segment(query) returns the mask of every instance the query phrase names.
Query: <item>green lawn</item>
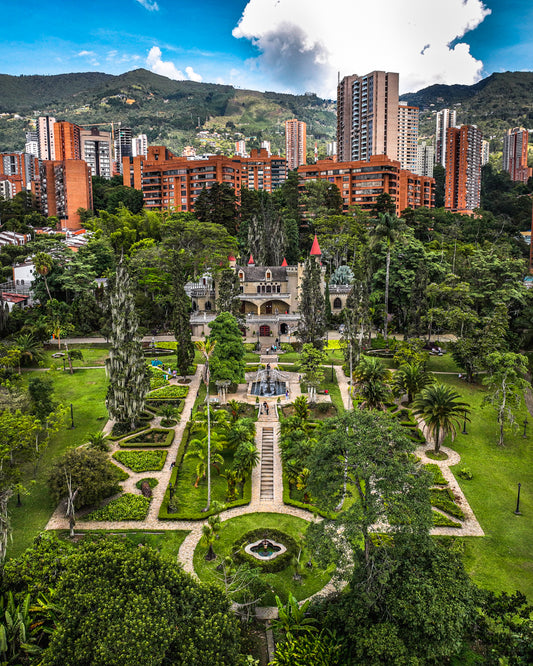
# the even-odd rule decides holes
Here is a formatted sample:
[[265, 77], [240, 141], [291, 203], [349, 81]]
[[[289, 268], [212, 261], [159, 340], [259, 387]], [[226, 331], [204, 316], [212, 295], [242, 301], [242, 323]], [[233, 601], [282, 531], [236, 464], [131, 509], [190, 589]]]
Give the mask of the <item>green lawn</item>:
[[[454, 376], [440, 376], [440, 380], [453, 386], [472, 407], [471, 422], [467, 426], [467, 435], [458, 434], [452, 445], [461, 455], [461, 463], [453, 470], [456, 474], [462, 466], [467, 466], [474, 475], [470, 482], [457, 477], [462, 489], [486, 535], [482, 538], [465, 538], [465, 565], [475, 581], [483, 587], [511, 592], [518, 589], [533, 599], [533, 561], [531, 554], [533, 527], [533, 468], [531, 461], [533, 454], [533, 429], [529, 426], [527, 439], [522, 439], [523, 425], [516, 432], [507, 434], [504, 447], [498, 447], [498, 426], [491, 406], [481, 407], [483, 392], [481, 386], [472, 386]], [[521, 506], [522, 516], [517, 516], [513, 513], [516, 507], [517, 487], [518, 482], [522, 483]], [[519, 415], [518, 422], [523, 423], [525, 411]]]
[[[301, 543], [306, 531], [308, 524], [305, 520], [288, 515], [267, 513], [255, 513], [234, 518], [222, 523], [222, 528], [219, 533], [221, 538], [215, 542], [214, 549], [215, 553], [219, 556], [225, 556], [229, 554], [232, 545], [242, 534], [260, 527], [276, 529], [285, 532]], [[264, 574], [264, 578], [268, 585], [272, 587], [285, 603], [290, 590], [298, 600], [304, 599], [318, 591], [330, 580], [330, 574], [315, 567], [311, 570], [304, 568], [304, 577], [301, 583], [296, 582], [292, 579], [293, 569], [289, 567], [279, 573], [271, 574]], [[206, 548], [199, 544], [194, 552], [194, 568], [200, 579], [206, 582], [220, 583], [215, 568], [221, 562], [218, 556], [213, 562], [205, 562]], [[274, 594], [269, 592], [261, 601], [261, 605], [275, 605]], [[300, 558], [302, 562], [308, 562], [309, 554], [304, 548]]]
[[[335, 405], [339, 414], [344, 411], [344, 407], [340, 390], [337, 381], [336, 373], [331, 371], [331, 366], [325, 366], [323, 367], [325, 378], [318, 388], [318, 392], [321, 393], [327, 390], [331, 398], [331, 402]], [[307, 395], [307, 386], [304, 381], [300, 385], [302, 394]]]
[[[69, 345], [69, 350], [79, 349], [83, 355], [83, 359], [72, 359], [73, 368], [81, 367], [103, 366], [109, 353], [108, 349], [100, 347], [98, 348], [93, 348], [77, 345]], [[55, 349], [44, 351], [44, 359], [41, 365], [44, 367], [56, 367], [62, 370], [63, 366], [63, 358], [52, 358], [52, 354], [64, 351], [63, 345], [61, 350]], [[69, 366], [65, 356], [65, 365], [67, 373]]]
[[[29, 546], [36, 535], [43, 530], [55, 507], [49, 495], [46, 483], [50, 468], [58, 457], [68, 448], [85, 443], [89, 433], [102, 429], [108, 419], [104, 401], [107, 383], [105, 372], [96, 370], [78, 370], [73, 375], [56, 371], [51, 374], [54, 384], [54, 398], [68, 407], [72, 402], [74, 417], [75, 429], [66, 428], [54, 435], [40, 462], [36, 478], [33, 478], [33, 465], [26, 470], [25, 483], [31, 494], [22, 497], [22, 507], [17, 507], [15, 498], [11, 501], [9, 509], [13, 530], [13, 539], [8, 546], [8, 556], [18, 556]], [[24, 374], [26, 379], [34, 375], [42, 376], [42, 372], [29, 372]], [[70, 426], [70, 411], [67, 425]]]

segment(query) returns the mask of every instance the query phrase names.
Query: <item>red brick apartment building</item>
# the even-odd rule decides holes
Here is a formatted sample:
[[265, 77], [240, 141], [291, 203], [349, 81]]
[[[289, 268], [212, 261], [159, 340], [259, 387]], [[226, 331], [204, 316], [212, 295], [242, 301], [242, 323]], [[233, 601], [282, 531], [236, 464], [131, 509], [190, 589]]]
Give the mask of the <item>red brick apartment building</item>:
[[445, 195], [445, 208], [454, 212], [470, 214], [480, 206], [481, 178], [482, 132], [474, 125], [464, 125], [458, 128], [453, 127], [447, 128], [446, 139], [446, 172]]
[[232, 187], [239, 199], [242, 186], [252, 189], [260, 189], [271, 192], [282, 184], [286, 178], [286, 161], [278, 156], [269, 156], [266, 150], [252, 150], [250, 158], [217, 156], [212, 156], [206, 159], [190, 159], [176, 156], [164, 146], [149, 146], [147, 159], [141, 156], [123, 158], [123, 184], [143, 191], [144, 206], [149, 209], [173, 209], [177, 211], [192, 211], [197, 197], [205, 186], [208, 190], [215, 182], [226, 183]]
[[527, 183], [528, 179], [533, 175], [533, 169], [528, 166], [528, 144], [529, 134], [528, 129], [518, 128], [509, 129], [504, 136], [503, 147], [503, 169], [509, 173], [512, 181], [521, 182]]
[[2, 191], [4, 198], [11, 198], [23, 190], [30, 190], [32, 181], [38, 176], [39, 170], [39, 161], [37, 157], [23, 152], [14, 152], [12, 153], [0, 153], [0, 180], [3, 184]]
[[53, 125], [55, 153], [55, 160], [77, 160], [82, 159], [80, 134], [81, 129], [78, 125], [65, 121], [57, 122]]
[[371, 210], [379, 195], [387, 193], [394, 199], [398, 216], [404, 208], [434, 207], [435, 187], [435, 179], [417, 175], [409, 171], [402, 170], [399, 161], [393, 160], [384, 155], [373, 155], [366, 161], [334, 162], [326, 160], [310, 165], [300, 167], [298, 171], [302, 186], [307, 180], [324, 179], [335, 184], [341, 193], [344, 211], [351, 205], [357, 205], [363, 210]]
[[60, 228], [64, 230], [76, 230], [82, 227], [81, 220], [77, 212], [78, 208], [93, 209], [91, 175], [90, 170], [85, 161], [78, 159], [67, 159], [65, 160], [41, 161], [39, 180], [32, 182], [32, 190], [36, 196], [43, 216], [58, 216]]

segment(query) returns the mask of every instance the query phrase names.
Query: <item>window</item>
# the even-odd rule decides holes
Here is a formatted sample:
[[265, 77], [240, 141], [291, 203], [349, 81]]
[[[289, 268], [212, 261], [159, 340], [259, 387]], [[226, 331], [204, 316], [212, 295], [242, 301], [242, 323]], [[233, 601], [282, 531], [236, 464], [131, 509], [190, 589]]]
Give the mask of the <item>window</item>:
[[342, 303], [340, 298], [338, 297], [337, 297], [334, 299], [333, 306], [334, 309], [341, 309], [342, 307]]
[[244, 273], [243, 271], [239, 271], [239, 280], [243, 281], [244, 279]]
[[266, 280], [271, 280], [271, 278], [272, 276], [270, 271], [268, 269], [266, 272]]

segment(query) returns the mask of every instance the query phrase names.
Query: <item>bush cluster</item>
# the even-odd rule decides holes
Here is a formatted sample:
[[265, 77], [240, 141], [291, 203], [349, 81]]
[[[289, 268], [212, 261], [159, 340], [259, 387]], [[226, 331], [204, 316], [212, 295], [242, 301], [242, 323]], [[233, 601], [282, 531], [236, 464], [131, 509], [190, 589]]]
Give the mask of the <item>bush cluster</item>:
[[432, 512], [433, 518], [433, 525], [437, 527], [453, 527], [458, 528], [462, 527], [461, 523], [457, 522], [446, 516], [438, 512], [433, 510]]
[[[237, 540], [234, 543], [231, 550], [232, 557], [237, 564], [241, 564], [246, 563], [254, 567], [260, 567], [264, 573], [277, 573], [289, 566], [292, 558], [298, 555], [299, 549], [295, 539], [285, 533], [275, 529], [263, 528], [258, 528], [243, 535]], [[282, 554], [271, 560], [262, 561], [245, 552], [245, 547], [249, 544], [265, 538], [284, 545], [287, 550]]]
[[128, 439], [122, 441], [118, 444], [122, 448], [153, 447], [169, 447], [172, 443], [175, 435], [175, 431], [166, 429], [154, 428]]
[[175, 385], [169, 385], [154, 391], [152, 391], [148, 394], [147, 399], [152, 399], [179, 398], [183, 398], [187, 397], [189, 390], [189, 386]]
[[455, 503], [452, 491], [448, 488], [438, 488], [440, 489], [432, 488], [430, 492], [431, 505], [445, 512], [462, 520], [465, 518], [464, 514], [461, 508]]
[[431, 473], [433, 478], [432, 480], [432, 484], [435, 485], [447, 486], [448, 484], [447, 480], [444, 477], [440, 468], [437, 464], [425, 464], [424, 467]]

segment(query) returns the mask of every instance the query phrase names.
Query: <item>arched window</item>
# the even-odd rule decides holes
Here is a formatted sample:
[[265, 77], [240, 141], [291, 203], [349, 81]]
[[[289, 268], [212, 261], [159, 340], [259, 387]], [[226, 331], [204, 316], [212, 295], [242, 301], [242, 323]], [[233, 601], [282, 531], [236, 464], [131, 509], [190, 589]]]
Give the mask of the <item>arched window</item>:
[[336, 297], [333, 302], [333, 308], [336, 309], [341, 309], [342, 307], [342, 302], [340, 298], [338, 297]]
[[266, 280], [271, 280], [272, 276], [271, 271], [267, 270], [266, 273]]
[[244, 273], [243, 271], [239, 271], [238, 277], [239, 275], [239, 280], [243, 281], [244, 279]]
[[212, 308], [211, 302], [210, 301], [206, 301], [205, 305], [205, 309], [206, 311], [210, 311]]
[[271, 293], [271, 285], [267, 285], [266, 288], [266, 293]]

